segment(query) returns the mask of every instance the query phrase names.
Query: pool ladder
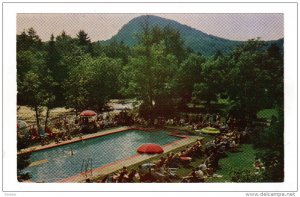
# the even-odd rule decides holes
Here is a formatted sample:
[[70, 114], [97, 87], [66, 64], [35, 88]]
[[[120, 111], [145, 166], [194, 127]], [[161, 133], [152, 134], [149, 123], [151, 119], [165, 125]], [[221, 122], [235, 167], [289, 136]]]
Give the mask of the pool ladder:
[[83, 159], [81, 167], [81, 173], [85, 173], [86, 178], [88, 174], [87, 173], [90, 169], [90, 175], [92, 176], [93, 167], [92, 166], [92, 158], [87, 158], [89, 159]]

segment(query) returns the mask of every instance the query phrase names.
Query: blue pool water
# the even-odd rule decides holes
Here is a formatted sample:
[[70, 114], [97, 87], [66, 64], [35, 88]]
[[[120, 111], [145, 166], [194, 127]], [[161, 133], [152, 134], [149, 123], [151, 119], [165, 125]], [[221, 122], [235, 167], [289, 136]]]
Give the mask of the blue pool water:
[[[136, 130], [130, 130], [128, 131], [120, 132], [84, 141], [61, 146], [31, 153], [31, 162], [39, 161], [43, 160], [47, 162], [34, 166], [26, 168], [25, 171], [28, 171], [32, 176], [31, 180], [35, 182], [56, 182], [74, 175], [81, 173], [83, 160], [87, 160], [92, 157], [92, 168], [96, 168], [110, 163], [115, 161], [129, 157], [137, 153], [136, 150], [141, 144], [148, 143], [154, 143], [164, 145], [180, 139], [179, 137], [171, 136], [165, 131], [156, 131], [148, 132]], [[86, 165], [83, 165], [83, 169], [86, 169]], [[90, 169], [90, 164], [87, 168]]]

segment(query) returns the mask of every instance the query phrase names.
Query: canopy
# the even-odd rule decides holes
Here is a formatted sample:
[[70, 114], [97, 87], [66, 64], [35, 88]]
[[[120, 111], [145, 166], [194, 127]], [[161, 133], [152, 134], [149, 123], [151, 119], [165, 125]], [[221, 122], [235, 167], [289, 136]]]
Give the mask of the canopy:
[[212, 127], [206, 127], [201, 130], [203, 132], [201, 133], [214, 134], [219, 134], [220, 132], [221, 131], [217, 129]]
[[97, 113], [91, 110], [84, 110], [86, 111], [82, 111], [80, 114], [80, 116], [89, 117], [98, 115], [97, 114]]
[[153, 154], [159, 154], [164, 152], [163, 148], [159, 145], [155, 144], [144, 144], [140, 146], [137, 150], [138, 153]]

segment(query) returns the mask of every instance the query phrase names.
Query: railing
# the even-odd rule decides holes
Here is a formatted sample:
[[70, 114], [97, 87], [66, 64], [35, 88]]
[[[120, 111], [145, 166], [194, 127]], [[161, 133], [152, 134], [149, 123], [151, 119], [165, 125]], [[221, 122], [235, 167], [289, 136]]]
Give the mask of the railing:
[[87, 158], [89, 159], [83, 159], [81, 167], [81, 173], [84, 173], [87, 178], [88, 173], [87, 175], [87, 172], [90, 171], [90, 175], [92, 176], [93, 166], [92, 168], [93, 164], [92, 158]]

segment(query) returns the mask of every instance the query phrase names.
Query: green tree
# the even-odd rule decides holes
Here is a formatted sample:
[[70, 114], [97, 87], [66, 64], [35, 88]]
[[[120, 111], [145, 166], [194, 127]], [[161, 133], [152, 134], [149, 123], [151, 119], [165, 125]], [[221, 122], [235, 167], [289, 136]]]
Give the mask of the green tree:
[[27, 30], [24, 30], [21, 34], [17, 35], [17, 51], [32, 50], [43, 50], [43, 44], [41, 40], [38, 35], [37, 35], [35, 30], [32, 27]]
[[84, 55], [81, 59], [78, 65], [74, 66], [70, 71], [70, 75], [66, 83], [66, 88], [65, 86], [66, 94], [67, 106], [70, 107], [75, 108], [76, 111], [82, 110], [88, 108], [92, 108], [101, 111], [107, 100], [111, 98], [115, 95], [118, 90], [118, 77], [120, 70], [120, 61], [109, 58], [105, 56], [101, 56], [93, 59], [90, 55]]
[[[29, 106], [33, 108], [35, 112], [36, 124], [36, 125], [40, 126], [40, 114], [42, 109], [40, 108], [43, 106], [49, 106], [54, 100], [55, 99], [53, 95], [49, 92], [48, 88], [50, 88], [49, 85], [49, 81], [47, 84], [45, 83], [46, 79], [50, 80], [48, 75], [47, 77], [41, 75], [38, 73], [33, 71], [29, 71], [29, 72], [25, 74], [24, 81], [18, 86], [19, 90], [19, 92], [18, 96], [21, 96], [25, 103]], [[45, 77], [45, 81], [40, 78]]]
[[63, 57], [72, 54], [81, 54], [83, 53], [78, 45], [78, 40], [76, 39], [74, 39], [64, 31], [62, 31], [62, 33], [56, 37], [55, 41], [56, 48], [61, 57]]
[[194, 54], [190, 54], [188, 58], [181, 64], [178, 70], [176, 78], [177, 78], [177, 93], [182, 99], [183, 104], [185, 104], [191, 101], [192, 93], [194, 88], [194, 84], [199, 83], [203, 80], [202, 77], [202, 73], [203, 65], [205, 62], [205, 58], [201, 56]]
[[64, 104], [64, 100], [63, 93], [64, 91], [62, 86], [65, 80], [67, 71], [65, 67], [62, 66], [61, 61], [61, 56], [58, 49], [56, 45], [56, 42], [53, 34], [52, 34], [49, 41], [46, 46], [46, 50], [45, 65], [46, 63], [43, 73], [44, 79], [47, 78], [44, 81], [48, 87], [48, 91], [51, 92], [52, 96], [48, 97], [55, 97], [55, 101], [54, 103], [54, 99], [49, 99], [48, 106], [63, 106]]
[[271, 64], [267, 51], [262, 49], [265, 45], [265, 42], [258, 40], [250, 40], [240, 47], [237, 48], [231, 55], [229, 60], [229, 64], [231, 68], [232, 68], [228, 74], [226, 79], [230, 79], [227, 88], [227, 94], [230, 99], [235, 103], [235, 111], [238, 111], [241, 116], [246, 118], [251, 119], [255, 118], [258, 111], [264, 108], [272, 107], [272, 102], [269, 102], [274, 99], [269, 96], [271, 96], [270, 92], [274, 89], [272, 84], [274, 84], [273, 71], [268, 68]]
[[84, 30], [80, 30], [77, 35], [77, 38], [79, 46], [81, 47], [84, 52], [92, 54], [92, 46], [91, 41], [88, 35]]
[[141, 114], [151, 119], [154, 119], [154, 114], [158, 116], [171, 110], [169, 109], [164, 110], [164, 107], [172, 106], [167, 103], [172, 102], [172, 94], [174, 91], [174, 86], [175, 72], [178, 67], [178, 63], [176, 57], [172, 54], [165, 54], [166, 47], [164, 41], [162, 41], [158, 44], [151, 44], [151, 36], [149, 31], [146, 27], [143, 37], [143, 42], [134, 48], [133, 55], [129, 60], [129, 64], [124, 67], [122, 80], [126, 82], [123, 87], [123, 93], [135, 96], [143, 101], [141, 109], [143, 109]]
[[[42, 58], [42, 54], [38, 52], [34, 52], [29, 50], [24, 50], [26, 51], [18, 51], [17, 54], [17, 77], [18, 93], [20, 93], [20, 91], [19, 87], [22, 83], [24, 80], [25, 74], [33, 69], [38, 66], [42, 64], [41, 60]], [[18, 104], [23, 104], [23, 99], [19, 97], [18, 100]]]
[[81, 62], [81, 64], [89, 65], [91, 70], [90, 71], [90, 80], [88, 84], [89, 96], [89, 104], [99, 111], [102, 109], [106, 102], [117, 94], [119, 87], [118, 79], [121, 68], [121, 61], [117, 59], [117, 60], [105, 56], [101, 56], [93, 59], [86, 59]]
[[226, 87], [229, 83], [231, 79], [227, 77], [229, 72], [230, 74], [230, 68], [228, 65], [226, 57], [222, 56], [211, 58], [210, 58], [202, 65], [201, 80], [195, 82], [193, 88], [193, 101], [195, 104], [200, 103], [205, 100], [208, 105], [211, 101], [215, 101], [226, 91]]
[[104, 47], [104, 52], [108, 58], [109, 57], [115, 59], [121, 59], [124, 65], [128, 63], [128, 57], [129, 57], [131, 53], [131, 49], [124, 44], [124, 42], [117, 43], [114, 39], [108, 46]]
[[[33, 69], [38, 67], [41, 63], [41, 59], [43, 58], [43, 44], [41, 40], [34, 29], [32, 28], [27, 29], [29, 30], [24, 30], [21, 34], [17, 35], [17, 75], [18, 93], [19, 95], [20, 91], [19, 86], [21, 85], [24, 79], [25, 74], [29, 71]], [[21, 98], [23, 97], [18, 97], [18, 104], [24, 104], [24, 99]]]
[[19, 52], [18, 54], [17, 65], [17, 69], [19, 66], [19, 68], [25, 65], [29, 67], [29, 68], [26, 72], [22, 69], [20, 69], [20, 73], [18, 73], [17, 83], [18, 87], [17, 86], [18, 92], [17, 96], [18, 98], [18, 104], [23, 104], [31, 106], [35, 110], [36, 114], [36, 121], [38, 126], [39, 124], [39, 114], [40, 110], [39, 108], [44, 99], [44, 93], [40, 91], [42, 84], [40, 76], [38, 74], [39, 69], [43, 64], [42, 54], [40, 53], [35, 53], [31, 52], [27, 51], [29, 52], [24, 53], [25, 54], [29, 56], [23, 56], [23, 52]]
[[257, 155], [261, 159], [265, 166], [264, 179], [268, 182], [284, 182], [284, 120], [283, 105], [277, 107], [278, 115], [279, 113], [278, 119], [273, 116], [270, 126], [265, 128], [255, 136], [254, 145], [262, 151]]
[[[53, 79], [51, 73], [50, 68], [49, 70], [44, 61], [44, 55], [40, 53], [25, 53], [30, 56], [25, 59], [30, 61], [26, 62], [30, 65], [30, 70], [21, 74], [25, 76], [19, 77], [17, 83], [18, 85], [18, 92], [17, 96], [18, 104], [28, 105], [33, 108], [35, 112], [36, 124], [40, 128], [40, 114], [43, 106], [47, 106], [47, 109], [52, 108], [55, 100], [55, 96], [53, 93], [53, 91], [56, 86], [56, 84]], [[48, 115], [48, 109], [47, 112]]]

